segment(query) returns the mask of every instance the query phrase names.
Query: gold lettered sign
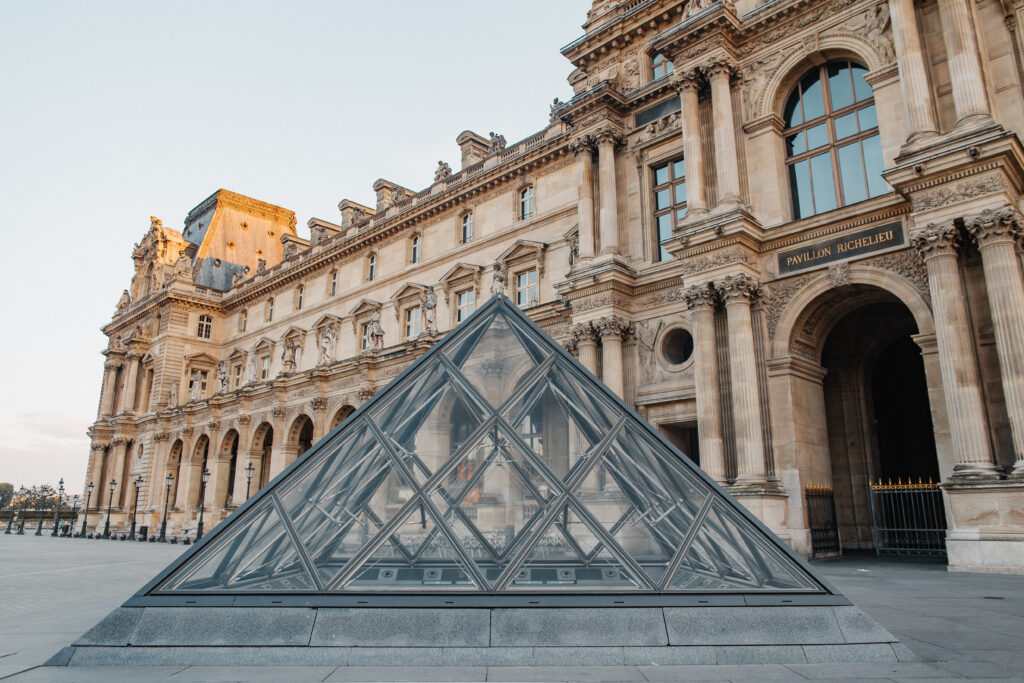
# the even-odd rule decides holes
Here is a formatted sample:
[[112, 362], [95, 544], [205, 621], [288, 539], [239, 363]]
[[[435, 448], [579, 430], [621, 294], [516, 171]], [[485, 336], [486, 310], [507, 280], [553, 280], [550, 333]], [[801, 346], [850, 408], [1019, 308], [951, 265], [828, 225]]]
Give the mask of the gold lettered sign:
[[784, 274], [898, 246], [904, 244], [904, 233], [901, 221], [870, 228], [854, 233], [804, 246], [778, 254], [779, 274]]

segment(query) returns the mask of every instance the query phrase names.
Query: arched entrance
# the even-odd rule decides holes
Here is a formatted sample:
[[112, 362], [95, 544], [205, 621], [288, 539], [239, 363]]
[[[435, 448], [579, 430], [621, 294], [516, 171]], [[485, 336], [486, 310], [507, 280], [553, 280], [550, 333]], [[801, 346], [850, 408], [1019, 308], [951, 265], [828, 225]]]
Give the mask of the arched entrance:
[[270, 481], [270, 469], [273, 446], [274, 432], [272, 425], [265, 421], [256, 429], [253, 440], [253, 450], [258, 453], [257, 470], [251, 489], [251, 493], [261, 488]]
[[312, 446], [313, 440], [313, 422], [311, 418], [304, 414], [300, 414], [293, 422], [288, 434], [287, 446], [289, 450], [286, 452], [288, 456], [285, 466], [290, 465], [295, 459], [303, 454]]
[[[800, 369], [788, 378], [794, 429], [796, 460], [802, 487], [826, 485], [834, 492], [836, 520], [843, 550], [875, 549], [876, 521], [872, 513], [871, 483], [883, 479], [940, 480], [940, 460], [932, 417], [945, 419], [940, 379], [934, 354], [934, 332], [929, 308], [920, 291], [904, 279], [874, 268], [851, 266], [846, 283], [839, 284], [827, 275], [809, 282], [783, 313], [771, 348], [774, 358], [789, 357], [791, 366]], [[932, 369], [927, 369], [923, 349], [930, 353]], [[811, 529], [819, 525], [805, 513]]]
[[[181, 462], [183, 447], [183, 440], [177, 439], [172, 446], [167, 461], [163, 478], [157, 483], [163, 488], [160, 492], [159, 500], [163, 502], [166, 495], [166, 505], [168, 509], [174, 508], [178, 489], [182, 475], [181, 470]], [[168, 474], [174, 475], [168, 492], [166, 479]]]
[[222, 442], [221, 451], [218, 458], [217, 466], [219, 470], [217, 478], [217, 489], [215, 499], [220, 507], [226, 507], [231, 503], [234, 490], [237, 464], [238, 460], [239, 434], [235, 429], [231, 429], [225, 436]]
[[337, 427], [350, 415], [355, 411], [355, 407], [348, 405], [344, 405], [336, 412], [332, 420], [329, 431], [333, 430]]
[[202, 485], [202, 474], [208, 467], [209, 445], [209, 437], [203, 433], [198, 439], [193, 452], [192, 461], [192, 479], [190, 483], [190, 487], [191, 491], [189, 505], [190, 509], [198, 509], [200, 502], [200, 496]]

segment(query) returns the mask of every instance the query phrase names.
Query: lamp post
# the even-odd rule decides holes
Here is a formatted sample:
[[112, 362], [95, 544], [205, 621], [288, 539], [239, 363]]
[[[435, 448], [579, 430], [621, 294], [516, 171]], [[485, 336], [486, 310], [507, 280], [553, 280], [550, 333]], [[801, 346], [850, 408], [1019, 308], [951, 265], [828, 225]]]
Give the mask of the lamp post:
[[251, 480], [253, 476], [255, 469], [253, 464], [250, 461], [245, 468], [245, 472], [247, 483], [246, 500], [248, 500], [250, 493]]
[[42, 530], [43, 516], [42, 512], [38, 508], [38, 502], [37, 505], [37, 517], [38, 515], [37, 529], [35, 533], [36, 536], [42, 536]]
[[25, 486], [21, 485], [19, 492], [22, 497], [22, 508], [17, 535], [24, 535], [25, 514], [27, 510], [27, 503], [28, 503]]
[[109, 538], [110, 534], [110, 518], [113, 494], [117, 485], [116, 479], [112, 479], [109, 485], [110, 494], [108, 498], [108, 506], [103, 538]]
[[169, 498], [169, 493], [173, 483], [174, 479], [173, 473], [168, 473], [165, 479], [166, 488], [165, 499], [165, 503], [159, 539], [159, 542], [166, 542], [167, 513]]
[[129, 536], [129, 540], [135, 540], [137, 510], [140, 488], [144, 481], [143, 477], [140, 475], [134, 480], [135, 486], [135, 495], [133, 508], [131, 528]]
[[91, 494], [93, 491], [95, 486], [93, 482], [90, 482], [86, 488], [87, 493], [86, 502], [84, 510], [84, 515], [83, 524], [80, 536], [85, 539], [87, 529], [87, 525], [89, 510], [89, 503], [91, 498]]
[[62, 504], [62, 500], [65, 489], [64, 488], [64, 481], [62, 477], [59, 481], [59, 486], [58, 491], [59, 495], [58, 500], [58, 504], [54, 519], [53, 529], [51, 535], [54, 537], [58, 536], [60, 523], [60, 512]]
[[76, 494], [73, 499], [73, 503], [72, 518], [70, 528], [68, 533], [66, 537], [73, 537], [74, 533], [74, 526], [77, 520], [77, 507], [81, 500], [80, 495]]
[[[11, 530], [16, 513], [15, 512], [13, 495], [12, 497], [11, 504], [9, 507], [10, 511], [10, 515], [8, 519], [8, 523], [7, 527], [5, 531], [5, 535], [9, 535], [12, 533]], [[22, 486], [20, 491], [24, 491], [24, 487]]]
[[196, 542], [197, 542], [202, 538], [203, 530], [203, 516], [205, 500], [205, 488], [211, 474], [208, 469], [204, 469], [201, 476], [201, 486], [199, 506], [199, 518], [197, 527]]

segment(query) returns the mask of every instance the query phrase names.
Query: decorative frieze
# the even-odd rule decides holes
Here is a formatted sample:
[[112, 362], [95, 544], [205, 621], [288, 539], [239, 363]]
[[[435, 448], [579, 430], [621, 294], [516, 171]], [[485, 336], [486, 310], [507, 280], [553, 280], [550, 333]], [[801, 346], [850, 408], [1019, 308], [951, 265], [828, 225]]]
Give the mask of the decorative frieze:
[[926, 211], [944, 207], [985, 195], [1004, 191], [1002, 180], [998, 173], [991, 173], [959, 182], [951, 186], [945, 186], [912, 194], [912, 201], [915, 211]]
[[310, 401], [310, 408], [315, 411], [321, 411], [327, 409], [328, 401], [325, 397], [317, 396]]
[[811, 276], [803, 276], [792, 278], [779, 282], [774, 282], [762, 288], [763, 294], [761, 301], [761, 307], [764, 313], [770, 338], [774, 339], [777, 326], [783, 311], [788, 303], [811, 278]]
[[684, 275], [690, 275], [703, 272], [727, 265], [741, 263], [754, 266], [755, 261], [752, 255], [738, 248], [719, 250], [710, 253], [683, 259], [679, 271]]

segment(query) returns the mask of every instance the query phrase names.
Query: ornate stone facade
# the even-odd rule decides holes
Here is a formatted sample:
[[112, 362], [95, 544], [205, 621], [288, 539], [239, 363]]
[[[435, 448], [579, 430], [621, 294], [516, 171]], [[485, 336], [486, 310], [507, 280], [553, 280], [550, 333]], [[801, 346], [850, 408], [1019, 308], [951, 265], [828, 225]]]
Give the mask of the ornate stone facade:
[[[1020, 3], [892, 0], [658, 1], [643, 3], [600, 0], [588, 15], [584, 35], [564, 48], [574, 98], [552, 103], [546, 128], [510, 145], [501, 134], [459, 134], [461, 170], [438, 161], [432, 185], [417, 192], [379, 178], [374, 208], [343, 198], [337, 222], [311, 218], [309, 240], [298, 236], [291, 211], [222, 190], [199, 204], [178, 232], [154, 218], [132, 254], [136, 272], [104, 330], [110, 339], [86, 477], [96, 484], [95, 509], [127, 527], [129, 482], [141, 473], [140, 522], [156, 529], [166, 500], [172, 534], [193, 534], [200, 504], [213, 524], [303, 453], [494, 292], [510, 296], [594, 373], [803, 554], [812, 550], [803, 488], [829, 484], [835, 492], [844, 547], [872, 548], [868, 481], [886, 477], [932, 477], [943, 482], [949, 512], [947, 544], [952, 568], [1024, 572], [1024, 361], [1024, 298], [1018, 212], [1024, 169]], [[814, 195], [803, 194], [801, 175], [814, 171]], [[202, 470], [212, 471], [203, 502], [199, 500]], [[893, 424], [915, 437], [903, 442]]]

